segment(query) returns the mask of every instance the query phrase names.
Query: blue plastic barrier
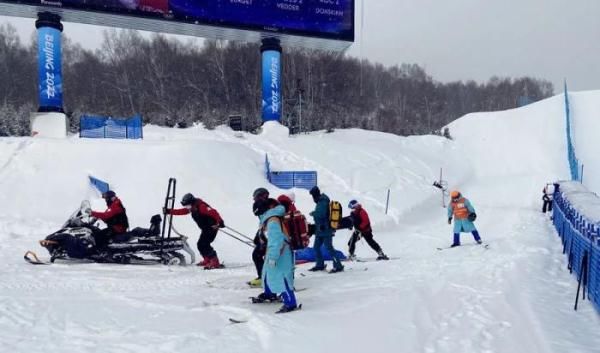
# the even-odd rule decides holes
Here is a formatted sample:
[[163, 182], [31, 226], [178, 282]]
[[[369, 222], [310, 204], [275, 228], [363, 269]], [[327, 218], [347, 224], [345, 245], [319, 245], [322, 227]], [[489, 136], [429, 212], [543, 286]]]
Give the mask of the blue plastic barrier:
[[131, 118], [118, 118], [95, 116], [81, 116], [80, 121], [80, 138], [105, 138], [128, 139], [139, 139], [143, 138], [142, 118], [138, 115]]
[[[555, 188], [553, 214], [553, 223], [558, 235], [561, 239], [563, 245], [564, 253], [567, 257], [569, 270], [579, 279], [586, 268], [587, 278], [583, 277], [583, 283], [587, 284], [586, 293], [596, 310], [600, 312], [600, 220], [590, 218], [587, 214], [597, 214], [600, 209], [600, 198], [595, 194], [586, 190], [581, 184], [570, 182], [562, 182]], [[585, 206], [585, 212], [576, 207], [582, 208]], [[587, 257], [587, 261], [582, 260]]]
[[265, 171], [267, 179], [270, 183], [282, 189], [300, 188], [310, 190], [312, 187], [317, 185], [317, 171], [271, 171], [267, 154], [265, 157]]
[[92, 176], [89, 176], [90, 182], [99, 192], [103, 193], [109, 190], [109, 185], [108, 183], [101, 180]]

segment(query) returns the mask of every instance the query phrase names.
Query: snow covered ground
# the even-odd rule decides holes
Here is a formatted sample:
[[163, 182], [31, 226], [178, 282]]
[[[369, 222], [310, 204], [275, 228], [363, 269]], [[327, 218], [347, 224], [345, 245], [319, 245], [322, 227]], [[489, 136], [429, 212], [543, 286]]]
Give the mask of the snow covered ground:
[[[406, 138], [354, 129], [287, 138], [276, 128], [267, 128], [263, 135], [237, 134], [224, 127], [211, 131], [196, 127], [184, 130], [146, 127], [144, 141], [16, 138], [0, 138], [0, 288], [0, 347], [2, 352], [280, 352], [600, 352], [600, 317], [586, 301], [577, 313], [572, 310], [577, 282], [568, 272], [560, 244], [548, 219], [540, 213], [542, 186], [548, 181], [568, 177], [563, 98], [559, 96], [517, 110], [469, 115], [449, 125], [454, 141], [432, 136]], [[321, 190], [344, 204], [357, 197], [371, 214], [376, 239], [393, 261], [346, 263], [346, 271], [336, 275], [306, 272], [310, 265], [299, 265], [296, 274], [297, 295], [304, 309], [287, 315], [273, 315], [278, 305], [250, 305], [248, 297], [259, 292], [244, 285], [254, 274], [249, 248], [221, 233], [214, 245], [224, 263], [244, 263], [245, 267], [207, 271], [195, 267], [127, 266], [101, 264], [55, 264], [51, 266], [31, 266], [21, 259], [28, 248], [46, 256], [36, 242], [59, 227], [82, 199], [90, 198], [95, 209], [104, 205], [87, 183], [88, 173], [109, 181], [126, 206], [132, 226], [147, 226], [151, 215], [160, 212], [169, 176], [178, 178], [178, 197], [190, 191], [218, 209], [229, 226], [252, 235], [257, 223], [251, 211], [251, 193], [256, 187], [267, 186], [275, 196], [279, 191], [266, 184], [263, 173], [265, 152], [276, 170], [318, 170]], [[474, 245], [470, 235], [462, 234], [463, 247], [438, 252], [452, 241], [439, 191], [431, 186], [442, 168], [451, 188], [459, 188], [472, 202], [478, 213], [477, 225], [489, 249]], [[600, 91], [571, 94], [578, 157], [584, 161], [587, 186], [600, 190], [600, 164], [593, 132], [600, 109]], [[190, 217], [178, 217], [174, 224], [196, 242], [198, 230]], [[299, 208], [307, 214], [314, 206], [306, 190], [295, 190]], [[346, 251], [349, 232], [341, 230], [334, 239], [335, 247]], [[356, 250], [360, 258], [376, 256], [363, 241]], [[391, 189], [390, 211], [385, 215], [386, 190]], [[230, 324], [229, 317], [249, 320], [242, 324]]]

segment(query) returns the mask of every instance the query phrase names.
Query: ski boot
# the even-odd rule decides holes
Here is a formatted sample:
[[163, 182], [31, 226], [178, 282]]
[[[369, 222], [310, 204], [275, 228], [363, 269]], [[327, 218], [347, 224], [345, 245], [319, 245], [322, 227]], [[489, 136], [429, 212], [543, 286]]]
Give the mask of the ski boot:
[[476, 240], [477, 244], [482, 244], [482, 240], [481, 239], [477, 239], [479, 240]]
[[331, 274], [337, 273], [339, 272], [343, 272], [344, 270], [344, 266], [341, 266], [337, 268], [335, 267], [330, 271], [328, 272]]
[[347, 259], [349, 261], [355, 261], [357, 260], [357, 256], [354, 254], [350, 254]]
[[222, 267], [217, 256], [214, 256], [209, 258], [207, 263], [204, 268], [206, 270], [208, 270], [217, 269]]
[[252, 280], [247, 282], [247, 284], [251, 287], [262, 287], [262, 281], [261, 277], [258, 277]]
[[207, 266], [208, 262], [209, 262], [209, 258], [207, 256], [206, 258], [202, 258], [204, 259], [196, 264], [198, 266]]
[[280, 301], [280, 299], [276, 294], [272, 293], [268, 295], [263, 292], [256, 297], [250, 297], [251, 300], [253, 304], [271, 303]]
[[308, 271], [314, 272], [319, 271], [325, 271], [327, 266], [325, 265], [323, 266], [315, 266], [309, 269]]
[[291, 307], [287, 307], [289, 306], [283, 305], [278, 311], [274, 312], [277, 314], [286, 313], [299, 310], [302, 308], [302, 304], [301, 304]]
[[451, 248], [455, 247], [460, 246], [460, 244], [454, 243], [449, 247]]
[[384, 260], [389, 260], [389, 257], [384, 254], [383, 251], [380, 250], [378, 253], [378, 257], [376, 259], [377, 261]]

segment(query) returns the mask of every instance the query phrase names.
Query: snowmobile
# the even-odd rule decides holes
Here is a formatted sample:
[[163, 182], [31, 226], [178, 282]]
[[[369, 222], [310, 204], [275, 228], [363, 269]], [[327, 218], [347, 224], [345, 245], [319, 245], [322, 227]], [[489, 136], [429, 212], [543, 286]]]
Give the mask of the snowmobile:
[[[187, 237], [176, 232], [179, 237], [164, 236], [164, 231], [161, 235], [160, 227], [162, 220], [160, 215], [153, 215], [149, 229], [137, 227], [131, 231], [118, 236], [119, 241], [112, 241], [102, 248], [96, 246], [96, 236], [100, 231], [96, 224], [97, 219], [85, 214], [83, 210], [89, 209], [90, 205], [88, 201], [84, 201], [79, 209], [72, 214], [61, 229], [47, 236], [44, 240], [40, 240], [40, 245], [46, 248], [50, 254], [50, 262], [54, 263], [58, 259], [70, 260], [81, 259], [102, 263], [117, 263], [121, 264], [140, 263], [159, 263], [171, 265], [186, 265], [186, 258], [182, 251], [190, 256], [190, 263], [195, 263], [195, 256], [187, 241]], [[26, 252], [25, 258], [28, 262], [36, 264], [42, 263], [33, 252]]]

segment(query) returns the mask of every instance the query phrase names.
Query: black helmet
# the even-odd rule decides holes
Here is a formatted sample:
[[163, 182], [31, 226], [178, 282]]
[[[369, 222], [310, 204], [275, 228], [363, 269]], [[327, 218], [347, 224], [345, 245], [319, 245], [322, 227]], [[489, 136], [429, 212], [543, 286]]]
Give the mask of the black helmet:
[[115, 192], [111, 190], [107, 190], [106, 192], [102, 193], [102, 198], [106, 199], [107, 200], [112, 198], [116, 196], [116, 194]]
[[257, 188], [253, 193], [253, 200], [257, 200], [255, 199], [260, 198], [267, 199], [269, 196], [269, 192], [267, 189], [260, 187], [261, 188]]
[[181, 201], [181, 205], [184, 206], [192, 205], [196, 198], [190, 193], [188, 193], [184, 195]]
[[260, 198], [254, 201], [252, 208], [253, 210], [253, 214], [258, 217], [259, 216], [265, 213], [268, 209], [269, 201], [266, 199], [260, 199]]

